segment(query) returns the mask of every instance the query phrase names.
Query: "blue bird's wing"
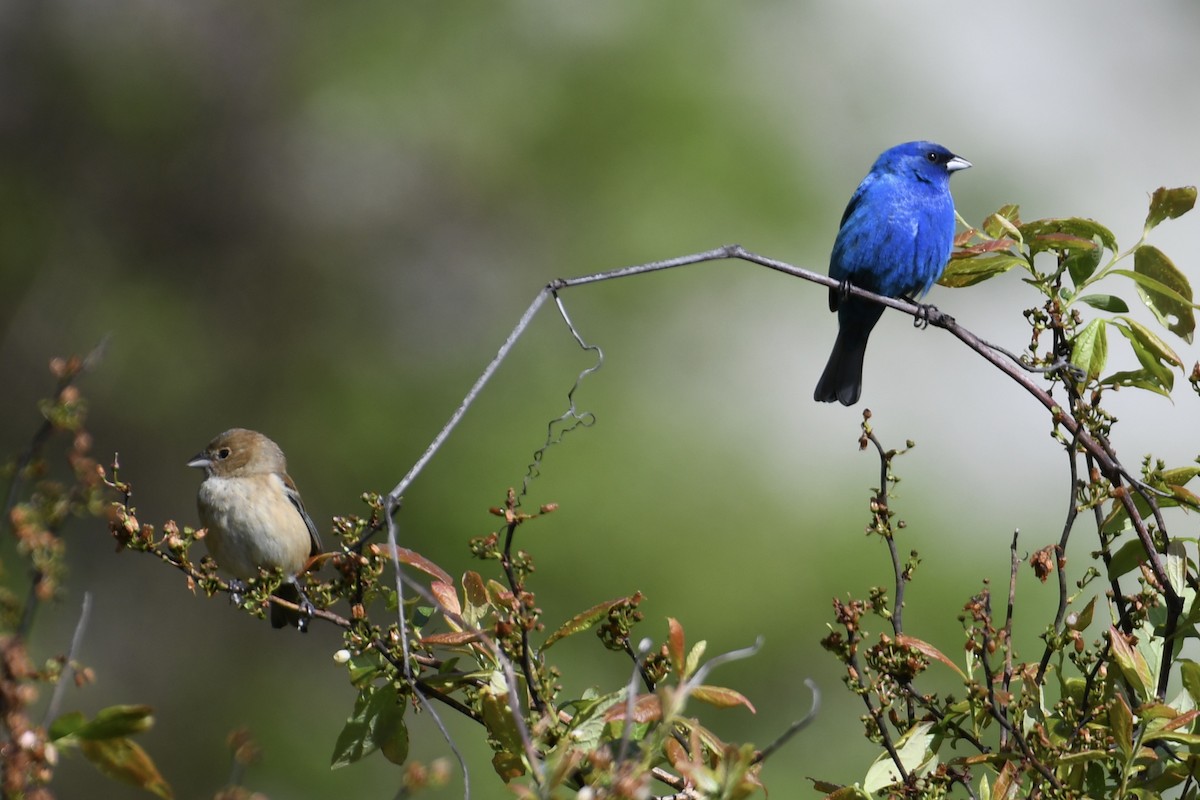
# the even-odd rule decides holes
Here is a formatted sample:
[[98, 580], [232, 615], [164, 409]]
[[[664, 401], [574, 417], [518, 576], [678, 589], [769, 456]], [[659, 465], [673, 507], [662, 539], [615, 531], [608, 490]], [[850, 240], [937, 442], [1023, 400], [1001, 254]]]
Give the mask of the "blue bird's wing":
[[[869, 175], [858, 188], [848, 205], [831, 254], [830, 276], [840, 281], [848, 281], [861, 288], [891, 297], [920, 295], [927, 291], [940, 275], [950, 254], [954, 226], [953, 203], [947, 187], [926, 185], [895, 176]], [[840, 293], [835, 288], [830, 295], [830, 310], [837, 310]]]

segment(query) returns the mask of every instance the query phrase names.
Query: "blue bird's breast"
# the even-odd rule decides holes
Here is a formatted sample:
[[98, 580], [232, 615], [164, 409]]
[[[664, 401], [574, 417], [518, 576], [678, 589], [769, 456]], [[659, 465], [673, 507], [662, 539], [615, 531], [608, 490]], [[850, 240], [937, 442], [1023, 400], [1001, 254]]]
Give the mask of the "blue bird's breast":
[[885, 179], [865, 180], [850, 201], [831, 254], [830, 275], [839, 280], [848, 280], [859, 287], [884, 295], [917, 297], [928, 291], [940, 276], [951, 253], [954, 228], [953, 203], [947, 183], [941, 186], [921, 182]]

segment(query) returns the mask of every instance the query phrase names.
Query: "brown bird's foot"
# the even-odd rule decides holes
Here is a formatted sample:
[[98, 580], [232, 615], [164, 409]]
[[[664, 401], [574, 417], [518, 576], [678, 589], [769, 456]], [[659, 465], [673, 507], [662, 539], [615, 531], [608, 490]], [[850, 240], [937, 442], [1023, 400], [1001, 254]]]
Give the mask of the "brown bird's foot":
[[307, 634], [309, 622], [315, 613], [315, 607], [306, 598], [301, 601], [301, 615], [298, 619], [296, 624], [299, 631]]
[[247, 590], [247, 585], [239, 579], [233, 578], [228, 581], [228, 585], [230, 590], [230, 598], [232, 604], [240, 606], [244, 598], [244, 595]]
[[296, 627], [302, 633], [307, 633], [309, 622], [315, 614], [316, 609], [300, 586], [296, 583], [296, 589], [299, 595], [299, 600], [300, 614], [296, 621]]

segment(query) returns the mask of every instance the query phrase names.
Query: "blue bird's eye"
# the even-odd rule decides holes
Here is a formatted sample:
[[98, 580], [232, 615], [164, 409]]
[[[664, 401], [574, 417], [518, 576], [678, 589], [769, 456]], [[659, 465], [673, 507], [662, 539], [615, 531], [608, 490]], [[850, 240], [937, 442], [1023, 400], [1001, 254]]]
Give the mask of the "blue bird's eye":
[[933, 163], [938, 163], [939, 158], [937, 152], [929, 151], [926, 156], [927, 160]]

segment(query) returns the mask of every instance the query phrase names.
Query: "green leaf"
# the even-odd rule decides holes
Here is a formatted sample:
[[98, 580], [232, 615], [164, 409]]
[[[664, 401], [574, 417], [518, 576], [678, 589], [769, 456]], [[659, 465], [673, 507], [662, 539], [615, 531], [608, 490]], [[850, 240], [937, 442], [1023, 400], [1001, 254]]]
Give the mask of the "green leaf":
[[70, 712], [62, 715], [52, 722], [47, 733], [49, 741], [56, 741], [72, 735], [78, 730], [85, 725], [87, 721], [85, 715], [81, 712]]
[[1084, 631], [1089, 627], [1093, 619], [1096, 600], [1094, 595], [1086, 605], [1082, 611], [1075, 614], [1073, 621], [1069, 615], [1067, 625], [1070, 630], [1079, 631]]
[[583, 752], [591, 751], [600, 745], [603, 733], [608, 723], [607, 716], [609, 710], [624, 704], [625, 691], [621, 691], [595, 698], [575, 700], [567, 704], [575, 711], [570, 720], [569, 735], [562, 738], [555, 748], [557, 750], [572, 750], [576, 748]]
[[380, 656], [373, 652], [353, 657], [347, 663], [350, 681], [353, 686], [360, 689], [369, 684], [379, 675], [384, 672]]
[[1125, 678], [1143, 702], [1154, 696], [1155, 690], [1154, 676], [1151, 669], [1143, 654], [1133, 647], [1120, 631], [1110, 626], [1109, 638], [1113, 657]]
[[1135, 372], [1121, 372], [1107, 377], [1101, 382], [1107, 384], [1137, 386], [1151, 389], [1162, 394], [1169, 394], [1174, 382], [1174, 374], [1171, 368], [1181, 366], [1181, 359], [1164, 341], [1143, 325], [1130, 317], [1123, 316], [1110, 323], [1128, 340], [1133, 351], [1143, 369]]
[[1200, 467], [1189, 466], [1163, 470], [1161, 473], [1161, 479], [1164, 484], [1170, 486], [1181, 486], [1185, 485], [1198, 475], [1200, 475]]
[[1077, 297], [1072, 302], [1077, 302], [1084, 303], [1098, 309], [1112, 313], [1125, 313], [1129, 311], [1129, 307], [1124, 300], [1117, 296], [1104, 294], [1102, 295], [1091, 294]]
[[1107, 360], [1107, 340], [1105, 329], [1107, 321], [1102, 319], [1093, 319], [1082, 330], [1077, 333], [1072, 343], [1071, 363], [1078, 367], [1085, 372], [1089, 380], [1098, 378], [1104, 367]]
[[372, 740], [387, 760], [398, 765], [405, 763], [409, 750], [409, 738], [404, 716], [407, 705], [396, 697], [394, 701], [380, 708], [372, 733]]
[[150, 756], [138, 745], [128, 738], [108, 738], [81, 741], [80, 749], [84, 756], [106, 776], [143, 789], [165, 800], [173, 798], [173, 792], [158, 770]]
[[1024, 258], [1008, 252], [986, 252], [979, 254], [962, 256], [956, 253], [950, 260], [938, 281], [939, 285], [951, 288], [960, 288], [973, 285], [989, 279], [1017, 267], [1027, 268], [1028, 265]]
[[[397, 727], [403, 727], [402, 717], [404, 710], [398, 691], [392, 683], [379, 686], [366, 686], [360, 690], [351, 716], [337, 738], [331, 763], [331, 770], [349, 765], [371, 754], [383, 745], [387, 746], [392, 755], [407, 754], [407, 731], [399, 732]], [[385, 754], [391, 761], [392, 756]]]
[[1189, 659], [1179, 659], [1177, 662], [1179, 666], [1183, 685], [1195, 704], [1200, 705], [1200, 665]]
[[1154, 192], [1151, 198], [1149, 210], [1144, 229], [1146, 233], [1166, 219], [1175, 219], [1191, 210], [1195, 205], [1197, 197], [1197, 188], [1193, 186], [1182, 187], [1169, 189], [1161, 187]]
[[1126, 762], [1130, 761], [1133, 751], [1133, 721], [1131, 709], [1122, 695], [1117, 693], [1109, 709], [1109, 718], [1112, 734], [1115, 742]]
[[1080, 286], [1091, 277], [1099, 266], [1102, 258], [1103, 248], [1098, 244], [1098, 239], [1093, 239], [1093, 247], [1074, 248], [1068, 251], [1064, 259], [1064, 264], [1075, 286]]
[[150, 728], [154, 721], [151, 707], [144, 705], [120, 705], [106, 708], [97, 713], [96, 717], [76, 730], [74, 734], [81, 739], [92, 740], [101, 740], [122, 737], [142, 732]]
[[350, 717], [337, 738], [331, 763], [331, 769], [337, 769], [352, 764], [373, 752], [377, 748], [371, 738], [369, 725], [363, 713], [368, 701], [361, 692], [355, 706], [355, 713]]
[[1120, 371], [1104, 377], [1098, 382], [1104, 385], [1117, 386], [1135, 388], [1156, 393], [1166, 397], [1170, 397], [1171, 384], [1164, 386], [1160, 380], [1151, 373], [1145, 370], [1136, 370], [1134, 371]]
[[548, 637], [541, 647], [543, 651], [559, 640], [591, 628], [599, 621], [606, 618], [613, 608], [629, 602], [630, 597], [622, 597], [598, 604], [576, 615], [562, 625]]
[[506, 780], [522, 773], [521, 759], [523, 745], [510, 703], [504, 675], [497, 670], [492, 673], [490, 681], [479, 689], [478, 699], [482, 722], [487, 729], [493, 746], [497, 751], [496, 755], [503, 758], [493, 758], [493, 765], [499, 775]]
[[1149, 245], [1142, 245], [1134, 252], [1134, 270], [1113, 270], [1113, 274], [1122, 274], [1134, 280], [1142, 300], [1163, 325], [1186, 341], [1191, 343], [1195, 326], [1193, 297], [1192, 290], [1187, 279], [1161, 251]]
[[696, 643], [689, 652], [685, 661], [684, 675], [690, 676], [694, 674], [698, 668], [707, 646], [706, 640], [701, 640]]
[[1143, 324], [1129, 317], [1121, 317], [1120, 319], [1124, 324], [1118, 326], [1123, 334], [1133, 343], [1153, 357], [1155, 361], [1164, 362], [1170, 366], [1182, 367], [1182, 359], [1168, 344]]
[[[1137, 562], [1146, 559], [1145, 550], [1140, 540], [1135, 538], [1123, 544], [1113, 556], [1109, 572], [1110, 579], [1127, 573], [1136, 566]], [[1115, 535], [1132, 528], [1124, 503], [1114, 502], [1112, 509], [1102, 524], [1102, 531], [1106, 534]], [[1132, 498], [1140, 518], [1147, 519], [1153, 516], [1150, 506], [1139, 493], [1133, 493]], [[1157, 497], [1156, 501], [1160, 509], [1175, 507], [1180, 505], [1180, 500], [1174, 497]], [[1120, 572], [1116, 571], [1118, 557], [1130, 567]], [[1158, 487], [1168, 491], [1171, 487]]]
[[[915, 726], [906, 733], [903, 742], [897, 749], [900, 762], [907, 773], [914, 774], [931, 755], [929, 747], [935, 735], [929, 732], [933, 723], [924, 722]], [[883, 753], [870, 768], [863, 782], [863, 789], [870, 793], [874, 794], [899, 782], [900, 776], [895, 764], [887, 753]]]
[[1168, 543], [1164, 568], [1168, 581], [1177, 594], [1183, 596], [1185, 588], [1185, 577], [1187, 573], [1187, 554], [1184, 544], [1177, 539], [1173, 539]]
[[990, 237], [994, 239], [1006, 236], [1021, 237], [1017, 228], [1020, 224], [1019, 206], [1015, 204], [1006, 204], [983, 221], [982, 230]]

